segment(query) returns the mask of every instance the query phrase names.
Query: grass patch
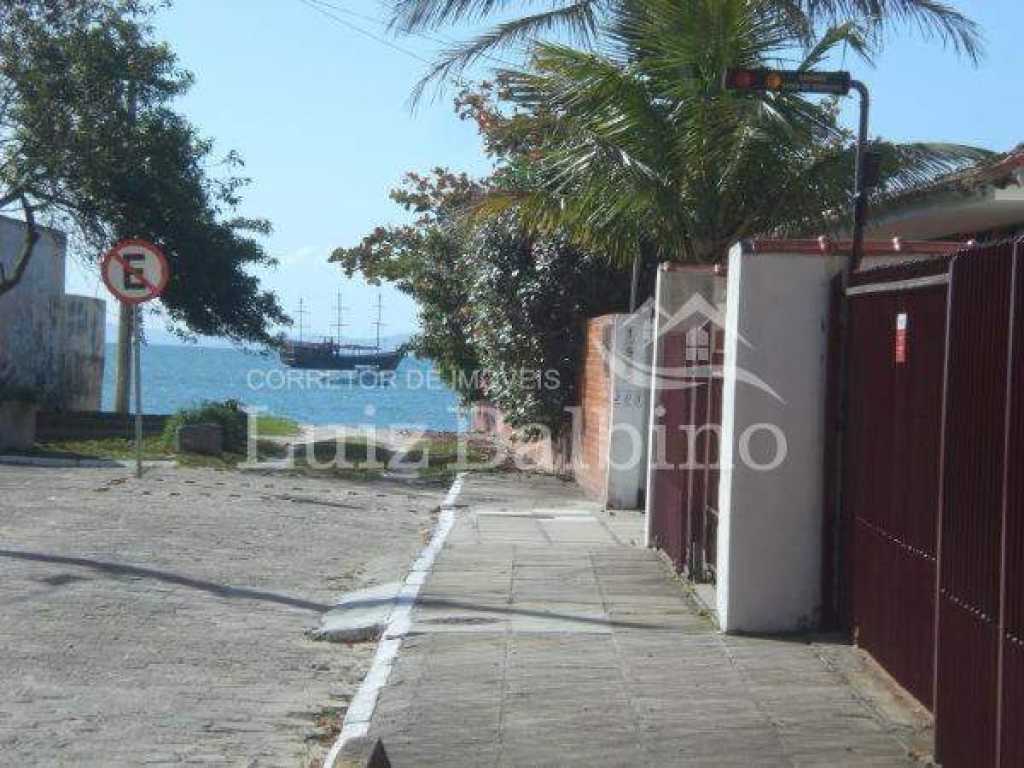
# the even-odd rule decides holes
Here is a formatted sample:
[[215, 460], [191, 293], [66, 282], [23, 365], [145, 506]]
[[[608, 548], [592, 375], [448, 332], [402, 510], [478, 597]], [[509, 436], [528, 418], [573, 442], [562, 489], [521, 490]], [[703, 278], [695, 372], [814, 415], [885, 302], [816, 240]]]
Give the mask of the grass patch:
[[[458, 438], [450, 435], [423, 437], [403, 454], [378, 443], [370, 456], [366, 437], [349, 435], [340, 441], [334, 439], [318, 441], [312, 445], [299, 443], [294, 446], [294, 468], [302, 473], [328, 475], [342, 479], [374, 479], [386, 473], [412, 473], [421, 480], [440, 483], [449, 483], [458, 471], [460, 459]], [[479, 465], [488, 462], [494, 455], [494, 449], [478, 441], [470, 441], [466, 451], [469, 463]]]
[[257, 434], [261, 436], [272, 437], [289, 437], [297, 435], [301, 432], [299, 423], [289, 418], [276, 416], [268, 414], [261, 414], [256, 417], [256, 424]]
[[[125, 438], [104, 438], [89, 440], [69, 440], [38, 443], [28, 455], [52, 458], [132, 460], [136, 457], [134, 440]], [[175, 454], [163, 435], [153, 435], [143, 438], [143, 459], [148, 461], [157, 460], [177, 460], [178, 464], [185, 467], [201, 467], [230, 469], [247, 460], [247, 455], [237, 452], [226, 452], [219, 456], [211, 456], [196, 454]], [[257, 440], [257, 454], [260, 460], [271, 460], [285, 458], [286, 447], [272, 441]]]
[[[379, 478], [387, 472], [409, 473], [422, 480], [433, 483], [451, 483], [460, 461], [458, 436], [446, 435], [427, 435], [401, 456], [392, 449], [378, 443], [371, 456], [366, 437], [350, 435], [339, 442], [335, 439], [318, 441], [311, 446], [302, 442], [294, 444], [294, 471], [299, 474], [365, 481]], [[135, 458], [134, 440], [125, 438], [103, 438], [105, 439], [56, 441], [37, 444], [31, 455], [65, 458], [131, 460]], [[173, 432], [145, 437], [143, 443], [143, 460], [176, 460], [180, 466], [220, 469], [232, 469], [247, 461], [246, 448], [231, 447], [220, 456], [177, 454], [173, 451]], [[273, 462], [287, 457], [288, 448], [283, 442], [269, 439], [257, 439], [257, 456], [259, 461]], [[470, 464], [480, 466], [494, 457], [494, 448], [484, 441], [470, 439], [465, 449]], [[278, 436], [284, 436], [285, 430], [299, 428], [293, 420], [270, 417]], [[265, 434], [264, 425], [261, 420], [259, 435]]]
[[[465, 436], [460, 437], [446, 435], [424, 439], [421, 444], [428, 449], [427, 465], [418, 469], [418, 473], [421, 478], [449, 485], [459, 471], [458, 467], [463, 461], [472, 466], [481, 466], [489, 463], [495, 457], [495, 448], [488, 443]], [[467, 441], [463, 447], [464, 457], [459, 454], [459, 439]]]
[[[112, 437], [99, 439], [81, 440], [67, 440], [37, 443], [31, 454], [59, 458], [92, 458], [126, 460], [135, 458], [136, 452], [134, 439]], [[168, 449], [162, 435], [153, 435], [143, 438], [143, 460], [165, 460], [173, 458], [172, 452]]]

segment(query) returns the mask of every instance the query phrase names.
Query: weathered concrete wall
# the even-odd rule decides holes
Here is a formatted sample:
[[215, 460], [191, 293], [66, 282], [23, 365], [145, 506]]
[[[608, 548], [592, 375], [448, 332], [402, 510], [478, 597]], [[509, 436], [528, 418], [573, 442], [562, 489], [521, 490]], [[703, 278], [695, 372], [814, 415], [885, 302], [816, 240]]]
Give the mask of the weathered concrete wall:
[[[33, 388], [50, 405], [67, 409], [99, 410], [102, 383], [105, 321], [105, 304], [102, 300], [65, 295], [66, 238], [61, 232], [41, 227], [41, 235], [21, 282], [0, 298], [0, 380], [10, 385]], [[25, 224], [13, 219], [0, 216], [0, 262], [9, 273], [21, 248]]]
[[[64, 289], [65, 241], [58, 233], [45, 230], [34, 248], [34, 254], [20, 283], [13, 289], [0, 297], [0, 380], [13, 385], [40, 388], [53, 379], [53, 334], [49, 332], [51, 316], [51, 301], [62, 295]], [[0, 263], [9, 274], [22, 244], [24, 225], [15, 220], [0, 216]]]
[[61, 351], [57, 358], [58, 373], [56, 383], [57, 398], [63, 409], [77, 411], [90, 411], [99, 409], [101, 402], [104, 365], [105, 337], [105, 301], [84, 296], [66, 295], [55, 301], [51, 309], [57, 327], [61, 344]]
[[[40, 442], [73, 440], [94, 440], [114, 437], [130, 439], [134, 437], [135, 417], [131, 414], [119, 414], [112, 412], [90, 411], [86, 412], [65, 410], [60, 412], [46, 411], [39, 411], [36, 417], [36, 430], [37, 438]], [[143, 414], [143, 433], [146, 437], [163, 433], [170, 416], [165, 414]]]

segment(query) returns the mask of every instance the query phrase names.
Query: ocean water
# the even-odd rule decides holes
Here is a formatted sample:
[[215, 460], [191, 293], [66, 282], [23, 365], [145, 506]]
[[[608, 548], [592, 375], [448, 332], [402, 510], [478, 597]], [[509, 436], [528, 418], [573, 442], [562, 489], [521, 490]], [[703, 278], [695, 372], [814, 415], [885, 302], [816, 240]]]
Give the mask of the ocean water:
[[[457, 412], [458, 398], [440, 379], [429, 360], [406, 357], [389, 380], [381, 381], [374, 375], [351, 376], [338, 372], [301, 371], [283, 366], [275, 354], [263, 355], [236, 349], [193, 346], [147, 345], [142, 350], [143, 411], [147, 413], [167, 413], [208, 400], [235, 399], [247, 405], [266, 408], [272, 414], [289, 417], [303, 423], [318, 424], [373, 425], [377, 427], [404, 427], [454, 431], [462, 428]], [[103, 408], [112, 409], [116, 352], [116, 346], [108, 343], [104, 375]]]

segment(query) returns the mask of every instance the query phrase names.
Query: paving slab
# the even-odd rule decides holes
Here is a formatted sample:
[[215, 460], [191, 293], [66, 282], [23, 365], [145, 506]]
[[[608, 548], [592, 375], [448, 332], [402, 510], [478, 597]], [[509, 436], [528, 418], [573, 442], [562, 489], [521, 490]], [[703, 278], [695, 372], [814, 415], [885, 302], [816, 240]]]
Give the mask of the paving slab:
[[371, 721], [370, 736], [382, 738], [393, 766], [705, 766], [911, 766], [910, 731], [851, 688], [838, 660], [859, 652], [848, 646], [791, 638], [757, 638], [722, 636], [658, 554], [640, 547], [644, 522], [638, 513], [606, 512], [559, 479], [533, 476], [471, 475], [463, 485], [455, 524], [413, 608], [411, 624]]

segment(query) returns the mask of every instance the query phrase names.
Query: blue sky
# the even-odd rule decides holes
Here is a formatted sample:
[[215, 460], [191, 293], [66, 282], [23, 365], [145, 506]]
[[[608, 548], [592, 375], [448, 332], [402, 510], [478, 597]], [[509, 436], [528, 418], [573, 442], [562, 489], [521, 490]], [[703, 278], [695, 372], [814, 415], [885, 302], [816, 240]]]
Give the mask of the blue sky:
[[[371, 307], [378, 292], [325, 263], [333, 247], [354, 244], [376, 224], [403, 222], [404, 214], [386, 194], [407, 170], [425, 170], [441, 165], [482, 175], [489, 167], [473, 128], [452, 114], [450, 95], [410, 112], [407, 96], [439, 44], [422, 38], [391, 38], [382, 26], [387, 14], [376, 0], [321, 0], [343, 21], [398, 44], [404, 53], [323, 15], [300, 0], [178, 0], [157, 17], [157, 35], [170, 43], [185, 67], [196, 73], [196, 86], [178, 105], [203, 132], [216, 140], [218, 151], [237, 150], [246, 160], [245, 172], [255, 180], [247, 192], [244, 213], [269, 217], [276, 228], [266, 245], [282, 264], [263, 277], [293, 315], [303, 297], [315, 332], [330, 333], [336, 290], [344, 290], [349, 336], [371, 336]], [[940, 140], [964, 142], [1005, 150], [1024, 140], [1024, 103], [1019, 92], [1024, 60], [1018, 34], [1024, 23], [1024, 5], [1018, 0], [967, 0], [956, 4], [983, 24], [988, 42], [986, 59], [976, 68], [941, 46], [901, 29], [872, 68], [848, 62], [873, 91], [872, 132], [896, 140]], [[394, 289], [383, 288], [388, 334], [415, 331], [416, 305]], [[94, 272], [76, 264], [68, 276], [72, 291], [103, 296]]]

